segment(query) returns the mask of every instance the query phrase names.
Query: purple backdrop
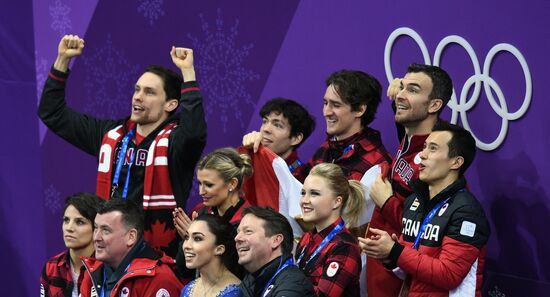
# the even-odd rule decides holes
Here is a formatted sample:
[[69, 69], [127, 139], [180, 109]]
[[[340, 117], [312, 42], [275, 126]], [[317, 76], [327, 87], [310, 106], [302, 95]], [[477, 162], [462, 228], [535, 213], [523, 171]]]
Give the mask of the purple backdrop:
[[[360, 69], [373, 74], [386, 86], [389, 78], [403, 75], [409, 62], [430, 62], [446, 68], [454, 80], [456, 100], [445, 112], [445, 117], [469, 126], [476, 136], [480, 150], [468, 176], [471, 188], [485, 207], [492, 229], [487, 260], [485, 292], [487, 296], [541, 296], [550, 289], [550, 240], [544, 234], [550, 216], [548, 195], [550, 175], [544, 168], [550, 163], [542, 149], [550, 145], [545, 108], [550, 108], [542, 93], [548, 65], [549, 39], [545, 38], [550, 6], [546, 1], [532, 1], [527, 5], [517, 1], [403, 1], [279, 1], [275, 4], [257, 1], [205, 1], [198, 3], [159, 0], [113, 1], [25, 0], [7, 4], [2, 11], [0, 62], [2, 69], [0, 85], [5, 102], [14, 107], [1, 120], [8, 133], [2, 149], [1, 198], [2, 262], [12, 267], [4, 291], [27, 295], [38, 294], [38, 277], [44, 261], [63, 248], [60, 230], [63, 198], [75, 191], [94, 191], [96, 161], [48, 132], [36, 117], [36, 102], [49, 68], [54, 61], [59, 37], [72, 32], [85, 37], [86, 43], [84, 54], [73, 62], [68, 92], [68, 103], [76, 109], [100, 117], [115, 117], [128, 115], [133, 84], [144, 67], [154, 63], [172, 67], [168, 52], [172, 45], [195, 48], [198, 77], [205, 99], [209, 128], [207, 153], [217, 147], [238, 145], [243, 134], [259, 127], [258, 108], [271, 97], [286, 96], [302, 102], [317, 117], [318, 129], [299, 151], [306, 160], [323, 139], [325, 125], [321, 114], [324, 80], [331, 72], [344, 68]], [[382, 131], [386, 147], [394, 153], [397, 143], [389, 101], [384, 101], [372, 126]], [[190, 204], [197, 201], [194, 188]]]

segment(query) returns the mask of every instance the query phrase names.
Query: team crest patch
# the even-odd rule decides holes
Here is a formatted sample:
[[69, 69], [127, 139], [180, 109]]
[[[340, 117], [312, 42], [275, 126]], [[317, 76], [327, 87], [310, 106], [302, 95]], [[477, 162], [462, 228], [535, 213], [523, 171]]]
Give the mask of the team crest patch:
[[414, 162], [416, 165], [420, 164], [421, 160], [420, 156], [421, 152], [419, 152], [414, 158]]
[[443, 214], [446, 210], [448, 207], [448, 203], [445, 203], [440, 209], [438, 213], [438, 216], [444, 215]]
[[128, 287], [123, 287], [122, 291], [121, 289], [121, 293], [120, 295], [121, 297], [125, 297], [129, 296], [130, 291]]
[[339, 269], [339, 264], [337, 262], [334, 262], [330, 263], [326, 271], [326, 273], [328, 277], [332, 277], [336, 274]]
[[411, 205], [410, 208], [411, 211], [416, 211], [420, 203], [417, 197], [415, 197], [415, 199]]
[[266, 289], [264, 295], [263, 293], [263, 297], [267, 296], [269, 293], [274, 287], [273, 283], [272, 285], [268, 286]]
[[156, 294], [156, 297], [170, 297], [170, 295], [168, 291], [166, 289], [162, 288], [158, 290]]

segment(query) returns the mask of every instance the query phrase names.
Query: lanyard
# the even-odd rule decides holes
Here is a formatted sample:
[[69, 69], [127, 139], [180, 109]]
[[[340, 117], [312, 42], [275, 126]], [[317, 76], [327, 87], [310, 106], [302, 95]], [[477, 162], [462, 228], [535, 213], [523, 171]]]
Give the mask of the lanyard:
[[[267, 293], [268, 288], [271, 284], [275, 277], [283, 270], [287, 267], [293, 265], [294, 265], [292, 257], [290, 257], [282, 266], [280, 265], [275, 273], [266, 284], [263, 291], [261, 296], [265, 296]], [[282, 261], [282, 257], [281, 255], [281, 260], [279, 261]]]
[[106, 271], [106, 267], [104, 267], [103, 274], [104, 274], [103, 283], [101, 288], [100, 297], [105, 297], [105, 287], [107, 278]]
[[413, 249], [419, 250], [418, 249], [421, 238], [428, 224], [439, 210], [445, 203], [447, 203], [450, 198], [449, 196], [448, 198], [443, 201], [442, 201], [435, 206], [428, 214], [423, 221], [418, 232], [414, 242]]
[[[334, 227], [331, 231], [322, 241], [314, 252], [305, 263], [304, 268], [305, 268], [312, 259], [317, 256], [317, 255], [334, 237], [335, 236], [344, 228], [345, 224], [343, 220], [341, 222]], [[309, 244], [309, 242], [303, 249], [296, 263], [299, 267], [299, 265], [302, 259]]]
[[289, 169], [292, 174], [294, 171], [295, 170], [303, 165], [303, 164], [300, 160], [296, 160], [296, 161], [289, 165], [288, 166]]
[[[106, 271], [106, 267], [103, 267], [103, 276], [104, 274], [103, 282], [100, 294], [100, 297], [105, 297], [105, 289], [107, 277]], [[125, 270], [126, 273], [130, 265], [129, 263]]]
[[331, 154], [330, 152], [329, 159], [332, 159], [331, 163], [335, 163], [335, 161], [342, 158], [347, 155], [351, 150], [352, 154], [354, 149], [354, 144], [352, 143], [353, 144], [349, 144], [343, 151], [340, 157], [336, 158], [332, 156], [332, 152]]
[[[128, 144], [135, 132], [135, 129], [132, 129], [126, 134], [122, 140], [122, 145], [118, 157], [114, 174], [112, 185], [111, 197], [113, 197], [115, 191], [118, 187], [119, 177], [120, 179], [120, 173], [125, 160], [126, 154], [128, 148]], [[126, 199], [128, 190], [130, 174], [130, 170], [134, 160], [135, 155], [136, 154], [132, 153], [128, 167], [125, 183], [122, 195], [122, 198]]]
[[350, 151], [354, 149], [354, 146], [355, 145], [351, 144], [347, 146], [344, 150], [342, 154], [342, 158], [344, 156]]

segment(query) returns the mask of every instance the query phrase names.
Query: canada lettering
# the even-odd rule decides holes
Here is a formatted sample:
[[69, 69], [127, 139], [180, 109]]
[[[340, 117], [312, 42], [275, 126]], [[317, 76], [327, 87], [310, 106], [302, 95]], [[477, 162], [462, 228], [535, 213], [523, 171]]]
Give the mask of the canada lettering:
[[[134, 158], [134, 165], [137, 166], [145, 166], [147, 158], [148, 153], [148, 149], [138, 149], [136, 154]], [[126, 153], [125, 160], [123, 165], [128, 165], [132, 155], [134, 152], [134, 148], [128, 148]], [[117, 148], [115, 153], [118, 157], [119, 149], [120, 148]], [[115, 159], [113, 163], [117, 162], [116, 161]]]
[[[421, 222], [403, 218], [402, 223], [403, 221], [403, 234], [412, 237], [416, 237], [419, 231], [420, 226]], [[439, 238], [440, 226], [436, 225], [428, 224], [423, 234], [422, 235], [422, 239], [436, 241], [438, 241]]]

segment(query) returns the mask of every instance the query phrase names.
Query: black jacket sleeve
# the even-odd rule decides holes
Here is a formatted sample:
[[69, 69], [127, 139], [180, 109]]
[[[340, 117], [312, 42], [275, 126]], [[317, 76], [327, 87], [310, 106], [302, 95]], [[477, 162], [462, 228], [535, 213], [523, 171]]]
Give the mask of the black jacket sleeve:
[[171, 133], [170, 137], [169, 154], [169, 159], [170, 175], [173, 189], [177, 202], [178, 206], [184, 208], [192, 185], [195, 167], [201, 155], [206, 143], [207, 133], [207, 128], [203, 106], [202, 97], [196, 81], [184, 82], [182, 86], [180, 102], [179, 124]]
[[206, 123], [202, 97], [196, 81], [182, 83], [182, 88], [180, 102], [179, 125], [172, 133], [171, 137], [170, 153], [175, 161], [182, 165], [196, 162], [200, 156], [206, 143], [207, 133], [207, 127]]
[[68, 107], [65, 98], [65, 87], [69, 72], [65, 73], [57, 70], [52, 67], [44, 86], [38, 110], [38, 115], [49, 129], [59, 136], [80, 149], [92, 155], [97, 156], [99, 152], [103, 135], [110, 129], [116, 126], [116, 121], [110, 120], [99, 120], [89, 116], [77, 112]]

